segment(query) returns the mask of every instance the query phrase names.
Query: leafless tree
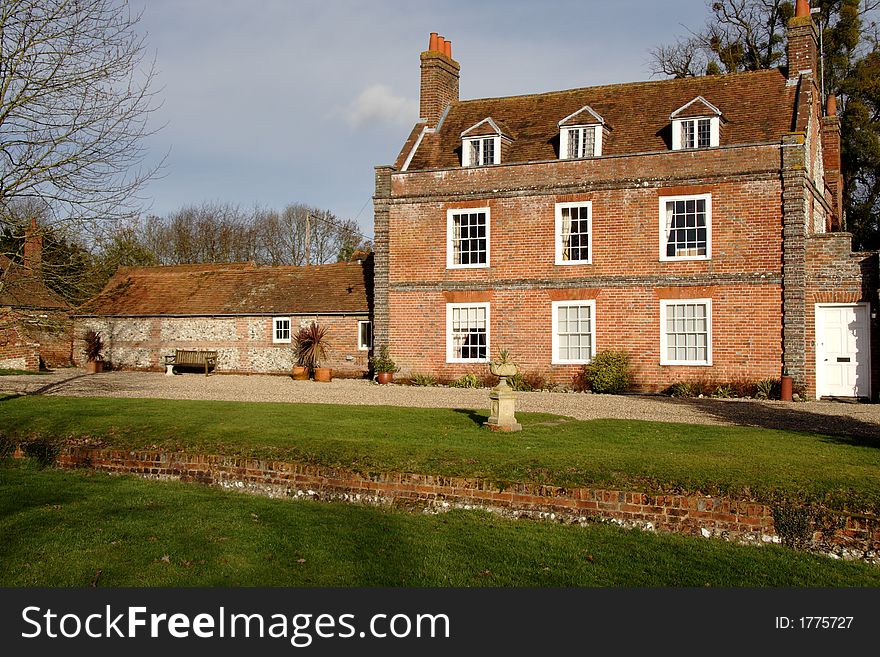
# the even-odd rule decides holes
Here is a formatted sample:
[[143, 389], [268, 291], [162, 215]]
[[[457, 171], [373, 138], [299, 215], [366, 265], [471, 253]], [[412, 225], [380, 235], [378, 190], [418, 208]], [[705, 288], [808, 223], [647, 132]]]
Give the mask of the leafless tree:
[[[657, 47], [650, 51], [652, 73], [656, 75], [683, 77], [771, 68], [785, 64], [785, 32], [788, 21], [794, 14], [794, 3], [790, 0], [708, 0], [711, 17], [702, 30], [690, 31], [688, 37], [680, 39], [674, 44]], [[826, 30], [832, 15], [837, 15], [845, 4], [858, 5], [852, 9], [857, 12], [867, 36], [872, 34], [876, 37], [876, 14], [880, 4], [880, 0], [863, 0], [857, 3], [843, 3], [839, 0], [820, 0], [812, 4], [820, 11], [818, 20]]]
[[50, 210], [48, 222], [82, 224], [129, 215], [139, 205], [138, 191], [156, 172], [156, 167], [145, 167], [146, 153], [145, 137], [152, 133], [147, 119], [158, 104], [152, 88], [156, 72], [146, 56], [144, 37], [137, 32], [140, 15], [132, 12], [127, 0], [1, 0], [0, 5], [0, 222], [4, 222], [10, 202], [39, 198]]

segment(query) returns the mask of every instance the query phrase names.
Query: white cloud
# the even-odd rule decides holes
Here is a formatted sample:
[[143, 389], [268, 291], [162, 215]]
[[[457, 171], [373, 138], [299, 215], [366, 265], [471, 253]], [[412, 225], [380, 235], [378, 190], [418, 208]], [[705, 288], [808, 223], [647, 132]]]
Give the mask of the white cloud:
[[387, 85], [375, 84], [364, 89], [341, 113], [352, 128], [356, 128], [372, 123], [412, 124], [417, 120], [419, 110], [418, 101], [400, 96], [396, 96]]

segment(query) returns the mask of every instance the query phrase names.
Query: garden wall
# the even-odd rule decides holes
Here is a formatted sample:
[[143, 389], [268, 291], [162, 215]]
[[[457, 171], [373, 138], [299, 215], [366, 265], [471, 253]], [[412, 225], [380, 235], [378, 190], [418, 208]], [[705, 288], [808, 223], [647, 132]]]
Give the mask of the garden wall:
[[629, 491], [560, 487], [518, 483], [503, 487], [482, 479], [394, 473], [366, 475], [339, 468], [239, 458], [159, 452], [137, 452], [79, 447], [64, 447], [57, 461], [64, 468], [86, 467], [110, 473], [130, 473], [149, 478], [191, 481], [273, 497], [309, 498], [441, 512], [450, 508], [483, 509], [509, 516], [547, 519], [575, 523], [606, 520], [628, 527], [715, 537], [742, 543], [788, 543], [845, 558], [880, 562], [880, 517], [825, 511], [817, 514], [794, 508], [776, 509], [779, 527], [774, 520], [774, 509], [765, 504], [690, 493], [655, 495]]

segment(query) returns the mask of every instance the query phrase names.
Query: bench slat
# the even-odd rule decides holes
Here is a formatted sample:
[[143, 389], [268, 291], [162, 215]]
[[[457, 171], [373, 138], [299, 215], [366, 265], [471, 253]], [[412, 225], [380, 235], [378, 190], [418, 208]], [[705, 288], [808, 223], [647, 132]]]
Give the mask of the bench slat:
[[165, 356], [166, 365], [183, 366], [204, 366], [206, 376], [210, 367], [216, 367], [218, 351], [196, 350], [183, 350], [177, 349], [174, 356]]

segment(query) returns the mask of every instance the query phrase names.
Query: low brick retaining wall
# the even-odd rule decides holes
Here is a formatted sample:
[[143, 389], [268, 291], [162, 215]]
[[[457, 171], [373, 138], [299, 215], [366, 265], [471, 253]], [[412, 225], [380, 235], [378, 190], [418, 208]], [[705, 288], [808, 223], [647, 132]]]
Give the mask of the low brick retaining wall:
[[[57, 456], [60, 468], [88, 468], [109, 473], [130, 473], [149, 478], [190, 481], [273, 497], [308, 498], [433, 511], [443, 511], [451, 508], [482, 509], [514, 517], [527, 517], [585, 524], [597, 520], [611, 521], [622, 526], [715, 537], [742, 543], [782, 543], [774, 522], [773, 509], [765, 504], [694, 494], [650, 495], [638, 492], [582, 488], [570, 488], [518, 483], [502, 488], [483, 479], [394, 473], [362, 474], [338, 468], [273, 461], [149, 451], [136, 452], [68, 446]], [[801, 546], [844, 558], [880, 562], [880, 518], [824, 510], [822, 514], [822, 529], [799, 522]], [[788, 518], [798, 527], [797, 510]]]

